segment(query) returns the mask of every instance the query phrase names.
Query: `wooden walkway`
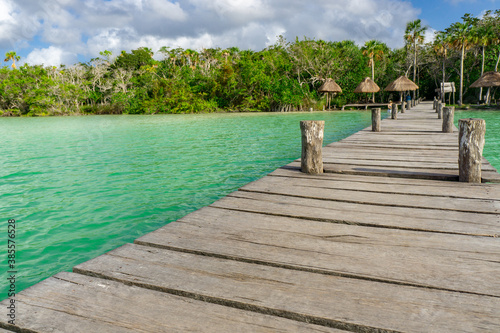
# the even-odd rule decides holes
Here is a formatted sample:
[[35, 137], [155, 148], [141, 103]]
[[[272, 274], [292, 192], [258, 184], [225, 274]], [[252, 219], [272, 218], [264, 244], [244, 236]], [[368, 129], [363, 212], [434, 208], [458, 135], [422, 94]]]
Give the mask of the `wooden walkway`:
[[[7, 325], [5, 315], [0, 316], [0, 326], [14, 331], [31, 332], [430, 332], [500, 332], [500, 184], [466, 184], [457, 182], [458, 134], [440, 134], [441, 124], [429, 103], [423, 103], [394, 120], [387, 119], [382, 122], [382, 133], [373, 133], [366, 129], [324, 148], [326, 174], [315, 176], [300, 173], [296, 161], [206, 207], [122, 247], [75, 267], [72, 273], [62, 272], [18, 294], [18, 312], [15, 327]], [[500, 175], [484, 160], [484, 180], [500, 182]]]

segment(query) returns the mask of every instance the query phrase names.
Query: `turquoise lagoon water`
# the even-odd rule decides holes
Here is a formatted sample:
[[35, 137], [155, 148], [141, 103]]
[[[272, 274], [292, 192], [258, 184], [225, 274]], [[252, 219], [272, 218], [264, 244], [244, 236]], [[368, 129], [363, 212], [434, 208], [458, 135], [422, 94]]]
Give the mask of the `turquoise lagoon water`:
[[74, 266], [133, 240], [216, 200], [244, 185], [301, 156], [299, 120], [326, 120], [325, 143], [336, 141], [368, 126], [371, 121], [371, 112], [320, 112], [316, 113], [268, 114], [226, 114], [57, 117], [47, 118], [0, 118], [0, 244], [0, 277], [5, 283], [1, 284], [0, 299], [7, 298], [7, 219], [16, 219], [16, 247], [17, 292], [63, 270], [70, 270]]
[[455, 118], [454, 118], [457, 128], [459, 119], [470, 118], [480, 118], [485, 120], [486, 124], [485, 145], [483, 154], [494, 167], [500, 172], [500, 111], [460, 111], [455, 113]]

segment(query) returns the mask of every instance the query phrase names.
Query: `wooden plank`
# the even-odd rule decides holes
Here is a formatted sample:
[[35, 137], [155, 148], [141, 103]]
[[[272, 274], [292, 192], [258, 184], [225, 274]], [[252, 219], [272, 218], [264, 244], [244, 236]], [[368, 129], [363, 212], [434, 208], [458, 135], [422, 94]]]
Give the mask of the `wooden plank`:
[[374, 228], [349, 225], [331, 224], [314, 221], [226, 210], [206, 207], [136, 240], [137, 244], [167, 248], [226, 257], [278, 266], [338, 275], [439, 289], [481, 294], [499, 297], [500, 303], [500, 284], [491, 276], [500, 276], [500, 238], [434, 234], [402, 230]]
[[378, 187], [370, 185], [352, 189], [347, 189], [337, 186], [333, 183], [315, 179], [295, 178], [271, 177], [265, 177], [244, 186], [239, 190], [265, 193], [285, 195], [326, 200], [343, 201], [374, 205], [393, 206], [419, 208], [428, 208], [442, 210], [452, 210], [466, 212], [475, 212], [489, 214], [500, 214], [500, 201], [487, 199], [463, 198], [455, 198], [451, 201], [449, 197], [437, 196], [431, 196], [423, 194], [417, 196], [404, 193], [388, 192], [384, 192], [378, 191]]
[[421, 145], [391, 144], [365, 143], [350, 143], [336, 142], [331, 144], [327, 145], [327, 147], [335, 147], [341, 146], [344, 148], [358, 148], [381, 149], [386, 149], [411, 150], [417, 149], [424, 150], [443, 150], [456, 151], [456, 148], [451, 146], [437, 146], [427, 145], [419, 144]]
[[[417, 157], [410, 159], [408, 157], [405, 159], [389, 159], [357, 158], [350, 156], [341, 157], [323, 156], [323, 162], [328, 164], [345, 165], [367, 166], [382, 167], [393, 167], [409, 169], [426, 169], [449, 170], [457, 170], [457, 165], [456, 160], [438, 161], [429, 157], [425, 159]], [[496, 172], [496, 171], [486, 160], [482, 165], [482, 170]], [[299, 158], [296, 162], [300, 162]]]
[[[339, 173], [351, 175], [376, 176], [381, 177], [388, 177], [411, 178], [416, 179], [439, 180], [458, 182], [458, 170], [430, 169], [411, 169], [386, 166], [379, 167], [371, 166], [373, 167], [342, 164], [324, 163], [324, 173]], [[485, 170], [482, 175], [482, 179], [483, 183], [500, 183], [500, 175], [498, 172]], [[295, 169], [300, 169], [300, 163], [296, 162], [292, 162], [285, 167]]]
[[329, 188], [351, 189], [353, 190], [382, 192], [387, 193], [412, 194], [434, 196], [441, 196], [453, 198], [470, 198], [477, 199], [500, 200], [500, 185], [496, 184], [478, 184], [451, 182], [444, 182], [429, 180], [375, 177], [371, 176], [348, 175], [342, 174], [326, 173], [319, 175], [309, 175], [296, 170], [280, 168], [269, 174], [271, 176], [290, 178], [297, 178], [323, 181], [320, 185], [327, 184]]
[[[344, 160], [349, 159], [365, 161], [363, 160], [380, 161], [398, 161], [415, 162], [438, 163], [453, 163], [456, 170], [457, 166], [457, 154], [455, 153], [443, 155], [444, 154], [423, 154], [422, 152], [392, 153], [389, 155], [384, 152], [372, 152], [374, 153], [367, 152], [363, 153], [355, 150], [341, 151], [336, 151], [324, 149], [323, 154], [324, 158], [335, 159], [340, 159]], [[493, 168], [485, 158], [483, 158], [482, 163], [483, 167]]]
[[[386, 160], [409, 161], [421, 160], [428, 161], [443, 162], [441, 161], [450, 162], [457, 161], [458, 153], [452, 151], [444, 153], [417, 151], [393, 151], [388, 155], [388, 151], [380, 150], [367, 152], [362, 149], [335, 149], [324, 147], [323, 150], [324, 157], [335, 158], [346, 158], [367, 159]], [[483, 159], [482, 163], [488, 163], [486, 159]], [[394, 159], [390, 158], [394, 157]]]
[[339, 223], [388, 228], [424, 231], [428, 232], [449, 233], [490, 236], [495, 237], [500, 235], [500, 225], [498, 216], [491, 214], [468, 213], [452, 211], [439, 211], [431, 209], [418, 209], [402, 207], [390, 207], [320, 200], [260, 193], [237, 191], [211, 205], [215, 207], [250, 212], [254, 212], [282, 216], [317, 220], [332, 223]]
[[[342, 164], [324, 163], [324, 172], [338, 173], [342, 173], [356, 175], [366, 175], [373, 176], [394, 177], [424, 179], [451, 181], [458, 181], [458, 169], [454, 170], [438, 169], [412, 169], [387, 166], [375, 167]], [[486, 183], [490, 182], [495, 183], [500, 183], [500, 174], [494, 171], [485, 170], [482, 174], [482, 182]], [[291, 163], [290, 166], [296, 167], [296, 164]]]
[[435, 331], [440, 332], [492, 332], [500, 330], [500, 302], [498, 298], [412, 287], [318, 274], [247, 263], [136, 245], [127, 245], [75, 267], [75, 271], [107, 278], [126, 283], [207, 300], [225, 305], [269, 313], [355, 331], [373, 331], [377, 330], [415, 332]]
[[[323, 161], [325, 163], [343, 165], [371, 166], [380, 167], [394, 167], [410, 169], [428, 169], [451, 170], [457, 170], [457, 165], [456, 161], [443, 162], [435, 161], [424, 161], [420, 159], [414, 160], [396, 161], [398, 160], [378, 160], [346, 158], [339, 158], [324, 156]], [[496, 172], [496, 170], [487, 162], [481, 166], [483, 171], [491, 171]]]
[[[21, 329], [31, 332], [68, 332], [77, 333], [100, 332], [112, 332], [122, 333], [131, 332], [287, 332], [342, 332], [334, 329], [267, 315], [228, 307], [129, 285], [73, 273], [62, 272], [18, 294], [19, 304], [19, 313], [16, 320], [16, 327], [9, 327], [17, 331]], [[0, 316], [0, 325], [6, 325], [4, 316]], [[2, 303], [2, 309], [6, 303]]]
[[397, 145], [401, 144], [408, 145], [424, 145], [426, 144], [434, 146], [453, 147], [453, 148], [457, 147], [458, 140], [455, 137], [453, 140], [449, 139], [443, 140], [438, 137], [414, 137], [414, 138], [406, 136], [378, 137], [367, 135], [357, 137], [353, 136], [339, 141], [341, 143], [359, 143], [364, 144], [368, 143], [387, 144], [392, 144]]

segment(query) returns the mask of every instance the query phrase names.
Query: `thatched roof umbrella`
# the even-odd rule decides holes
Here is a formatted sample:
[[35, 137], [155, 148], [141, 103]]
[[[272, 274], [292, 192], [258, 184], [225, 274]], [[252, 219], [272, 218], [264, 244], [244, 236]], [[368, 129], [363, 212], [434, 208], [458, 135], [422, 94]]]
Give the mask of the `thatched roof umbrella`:
[[371, 79], [372, 78], [366, 77], [357, 87], [354, 91], [356, 93], [375, 93], [379, 91], [381, 91], [380, 90], [379, 86]]
[[500, 86], [500, 72], [491, 71], [483, 74], [478, 80], [473, 83], [470, 87], [474, 88], [487, 87], [489, 88], [488, 91], [486, 98], [488, 104], [489, 103], [491, 102], [490, 88], [492, 87], [496, 87]]
[[403, 75], [388, 85], [384, 90], [387, 91], [397, 91], [401, 92], [400, 97], [402, 103], [402, 92], [407, 91], [413, 91], [419, 88], [416, 84], [405, 76]]
[[331, 98], [328, 97], [330, 97], [330, 93], [334, 94], [337, 93], [341, 93], [342, 91], [341, 87], [332, 79], [328, 78], [318, 90], [320, 92], [327, 93], [327, 101], [328, 109], [330, 109], [330, 104]]
[[493, 87], [500, 86], [500, 72], [498, 72], [490, 71], [485, 73], [476, 81], [470, 86], [471, 88], [488, 87]]

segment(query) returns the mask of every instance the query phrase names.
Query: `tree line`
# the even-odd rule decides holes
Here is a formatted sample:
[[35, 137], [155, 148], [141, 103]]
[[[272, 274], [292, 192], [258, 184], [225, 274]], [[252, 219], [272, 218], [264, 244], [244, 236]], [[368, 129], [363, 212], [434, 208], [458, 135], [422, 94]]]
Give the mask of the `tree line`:
[[[336, 107], [371, 97], [353, 93], [357, 85], [368, 75], [382, 88], [401, 75], [406, 75], [420, 86], [418, 93], [421, 97], [432, 98], [441, 82], [455, 82], [460, 89], [459, 102], [473, 103], [494, 97], [495, 90], [482, 92], [467, 87], [485, 71], [498, 70], [500, 59], [500, 10], [487, 12], [481, 19], [468, 14], [445, 30], [437, 33], [434, 42], [424, 43], [425, 28], [419, 20], [409, 22], [404, 36], [405, 46], [399, 49], [391, 49], [385, 44], [375, 40], [368, 41], [361, 47], [350, 41], [333, 42], [306, 38], [287, 41], [281, 36], [275, 44], [260, 51], [214, 48], [199, 50], [163, 47], [156, 53], [146, 47], [114, 55], [109, 51], [101, 51], [100, 56], [85, 63], [55, 67], [25, 64], [18, 66], [20, 58], [15, 52], [7, 52], [4, 62], [12, 64], [0, 68], [0, 114], [33, 116], [77, 114], [128, 114], [185, 113], [227, 111], [286, 111], [322, 109], [326, 101], [318, 89], [326, 79], [332, 78], [343, 88], [343, 93], [337, 94], [332, 102]], [[376, 99], [385, 101], [397, 99], [391, 92], [381, 91]]]

